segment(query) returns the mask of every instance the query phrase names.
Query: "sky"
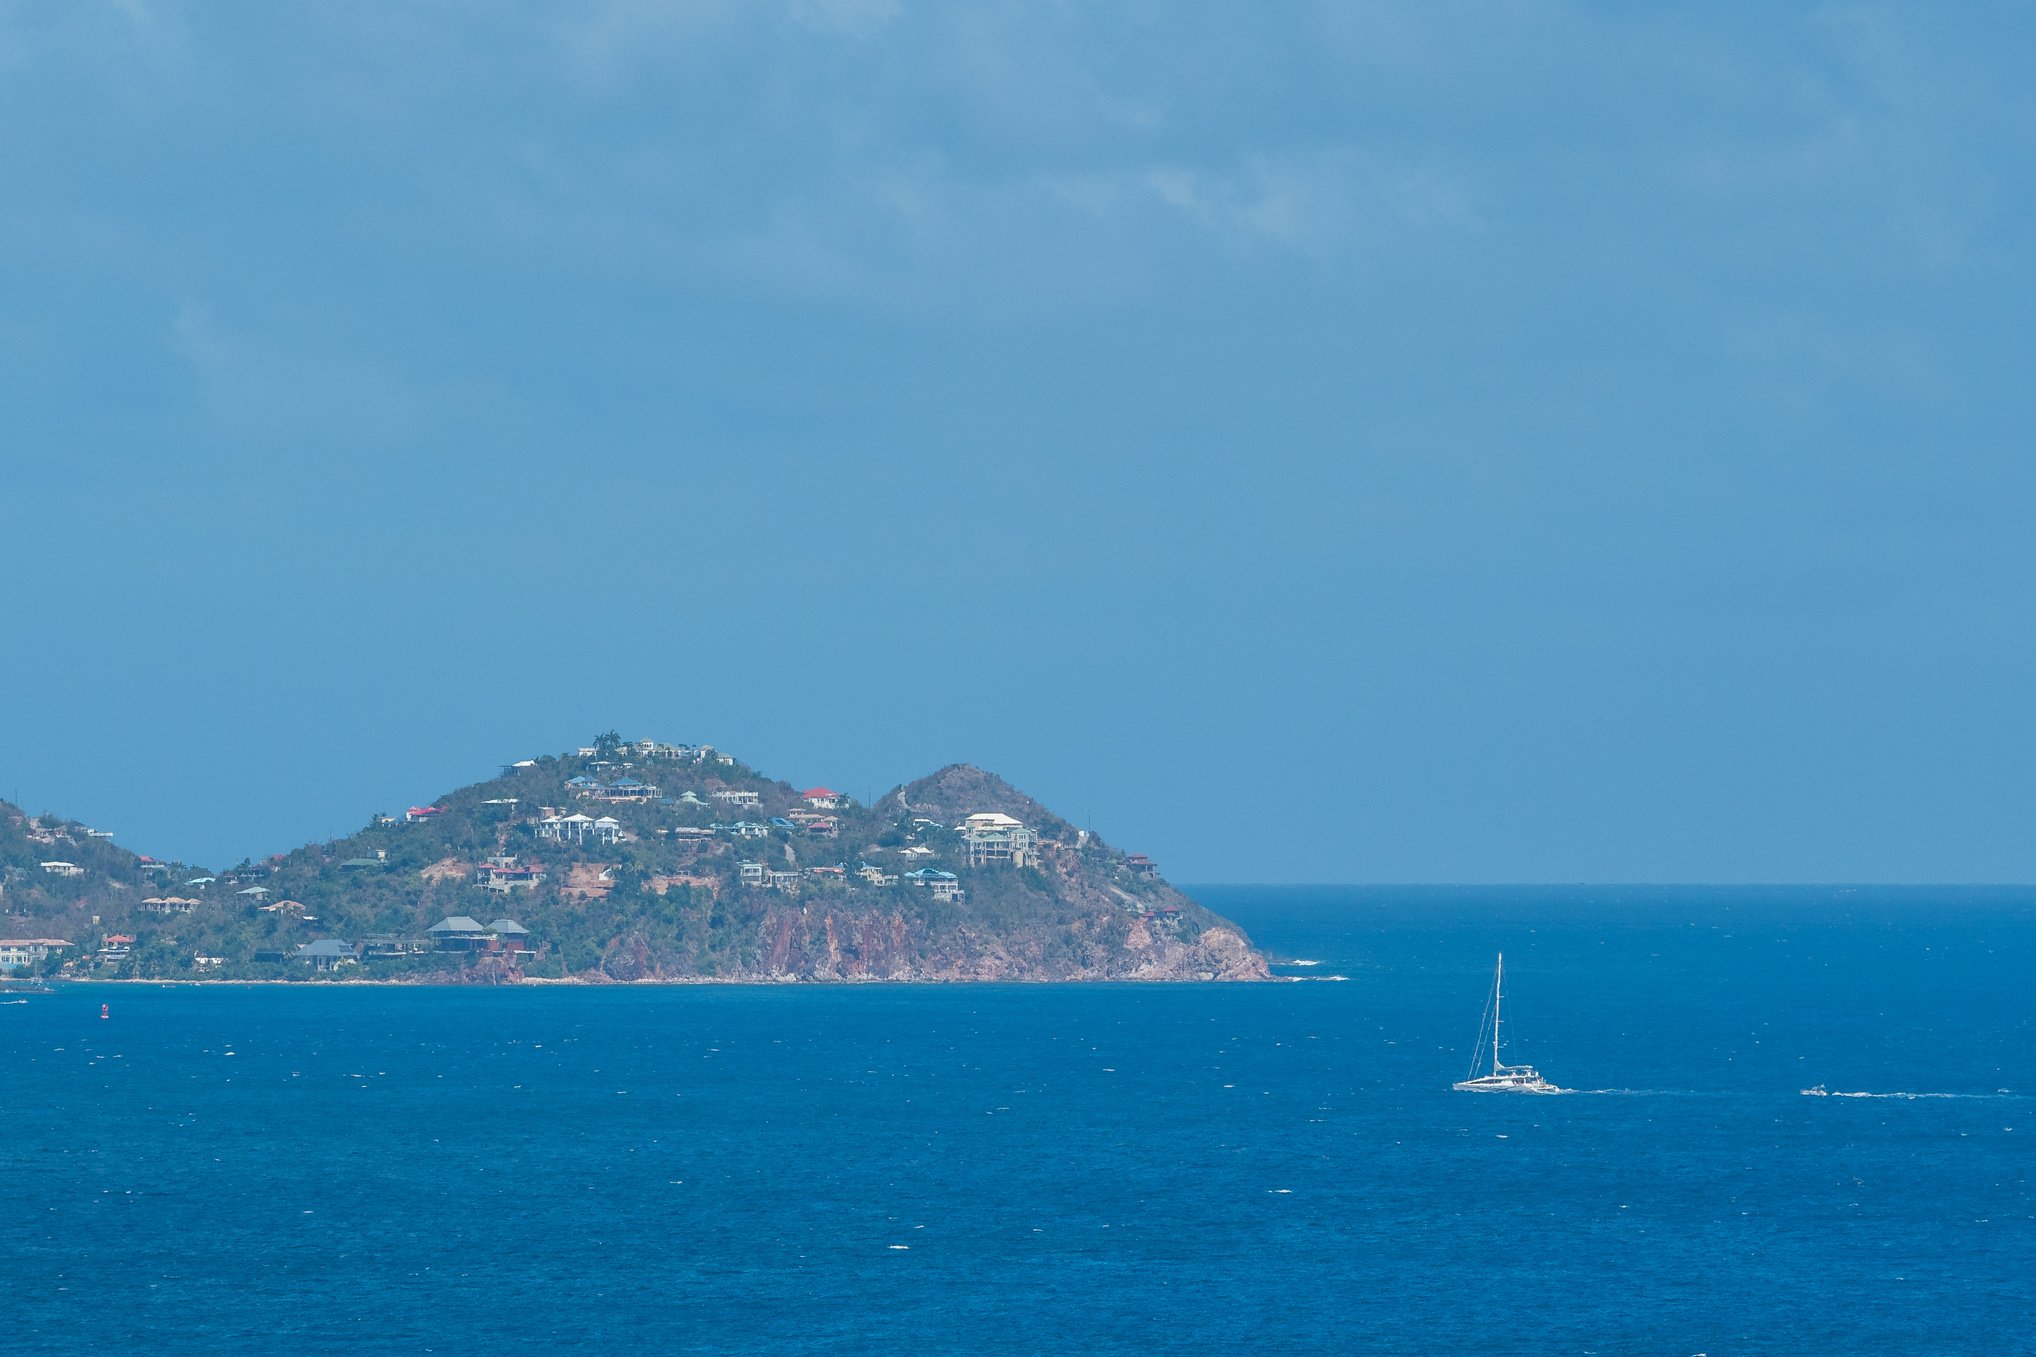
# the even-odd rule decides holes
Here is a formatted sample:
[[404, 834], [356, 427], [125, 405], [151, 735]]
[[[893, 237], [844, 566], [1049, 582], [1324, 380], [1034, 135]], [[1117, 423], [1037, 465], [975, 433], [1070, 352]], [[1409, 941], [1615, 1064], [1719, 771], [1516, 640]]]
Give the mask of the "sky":
[[110, 829], [136, 850], [218, 866], [325, 837], [603, 731], [722, 746], [769, 774], [869, 794], [958, 760], [981, 764], [1185, 882], [2018, 881], [2036, 880], [2036, 463], [2031, 446], [2036, 13], [2015, 5], [908, 2], [0, 2], [0, 516], [12, 600], [0, 639], [0, 796]]

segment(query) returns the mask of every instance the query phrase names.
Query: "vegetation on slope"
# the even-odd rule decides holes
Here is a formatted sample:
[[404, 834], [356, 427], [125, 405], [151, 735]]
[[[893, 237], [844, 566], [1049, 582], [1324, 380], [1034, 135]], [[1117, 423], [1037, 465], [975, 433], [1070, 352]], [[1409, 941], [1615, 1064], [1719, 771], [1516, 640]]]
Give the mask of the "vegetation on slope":
[[[612, 733], [577, 753], [524, 761], [425, 806], [375, 816], [358, 833], [217, 873], [146, 861], [84, 831], [47, 820], [0, 806], [0, 896], [7, 935], [70, 938], [70, 973], [158, 977], [297, 978], [313, 973], [296, 949], [317, 939], [336, 939], [368, 953], [333, 973], [353, 979], [925, 979], [1264, 978], [1265, 964], [1236, 927], [1194, 904], [1148, 869], [982, 770], [958, 764], [864, 805], [813, 798], [714, 749], [623, 741]], [[995, 811], [1020, 819], [1038, 840], [1031, 862], [970, 864], [960, 825], [968, 815]], [[490, 927], [506, 917], [529, 933], [468, 938], [452, 953], [429, 930], [450, 916]], [[542, 871], [535, 884], [493, 891], [480, 883], [512, 859], [514, 872]], [[54, 875], [40, 865], [55, 856], [76, 864], [78, 875]]]

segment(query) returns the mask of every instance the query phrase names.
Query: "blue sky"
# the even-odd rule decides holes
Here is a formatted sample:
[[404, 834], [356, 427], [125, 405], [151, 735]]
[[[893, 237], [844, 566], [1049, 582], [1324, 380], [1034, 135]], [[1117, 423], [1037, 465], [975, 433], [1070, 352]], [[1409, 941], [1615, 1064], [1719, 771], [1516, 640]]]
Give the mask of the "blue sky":
[[986, 765], [1188, 881], [1988, 881], [2036, 879], [2031, 403], [2032, 20], [2020, 6], [986, 3], [0, 4], [0, 507], [14, 600], [0, 646], [0, 794], [112, 828], [139, 850], [222, 863], [319, 837], [607, 728], [729, 747], [769, 772], [864, 792], [964, 759]]

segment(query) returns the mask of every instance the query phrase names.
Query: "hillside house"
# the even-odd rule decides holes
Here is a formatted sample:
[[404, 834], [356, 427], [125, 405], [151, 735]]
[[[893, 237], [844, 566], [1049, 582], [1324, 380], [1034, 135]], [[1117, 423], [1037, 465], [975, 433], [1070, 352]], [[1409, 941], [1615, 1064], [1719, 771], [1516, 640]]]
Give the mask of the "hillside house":
[[799, 872], [790, 870], [767, 869], [763, 874], [762, 889], [784, 892], [796, 892], [799, 881]]
[[361, 944], [361, 956], [365, 958], [374, 957], [392, 958], [423, 954], [432, 950], [431, 940], [423, 938], [408, 938], [390, 934], [369, 935]]
[[602, 785], [598, 779], [585, 775], [577, 775], [565, 781], [564, 786], [568, 794], [576, 796], [586, 796], [599, 789]]
[[905, 873], [903, 879], [914, 887], [928, 890], [936, 900], [945, 901], [959, 900], [965, 894], [955, 873], [928, 867]]
[[295, 948], [294, 960], [311, 966], [315, 971], [326, 972], [358, 964], [359, 952], [355, 947], [339, 939], [321, 939]]
[[507, 918], [498, 918], [487, 926], [495, 937], [500, 950], [518, 956], [534, 956], [529, 930], [517, 921]]
[[769, 823], [772, 827], [778, 828], [788, 831], [795, 831], [798, 827], [798, 822], [791, 818], [782, 816], [775, 816], [770, 818]]
[[259, 906], [259, 911], [278, 915], [293, 914], [299, 916], [304, 915], [307, 907], [302, 903], [289, 898], [279, 901]]
[[440, 817], [445, 813], [444, 808], [436, 805], [414, 806], [407, 809], [405, 813], [405, 823], [412, 823]]
[[694, 791], [689, 789], [679, 795], [678, 804], [704, 808], [708, 803]]
[[738, 839], [760, 839], [768, 837], [770, 830], [769, 825], [759, 822], [741, 821], [733, 824], [717, 826], [720, 830], [730, 833]]
[[593, 799], [614, 802], [648, 802], [658, 800], [661, 792], [657, 786], [644, 783], [633, 778], [625, 777], [613, 783], [596, 789], [589, 794]]
[[168, 915], [192, 913], [198, 901], [187, 897], [170, 896], [168, 897], [149, 897], [140, 902], [139, 908], [146, 912]]
[[53, 953], [70, 948], [73, 944], [66, 940], [46, 938], [0, 939], [0, 972], [39, 966]]
[[504, 894], [516, 889], [531, 890], [545, 878], [546, 873], [540, 865], [535, 863], [521, 864], [514, 855], [492, 857], [475, 869], [475, 885]]
[[764, 880], [765, 868], [763, 862], [745, 861], [739, 864], [739, 880], [743, 885], [760, 886]]
[[838, 822], [831, 817], [822, 817], [806, 823], [805, 832], [810, 837], [826, 839], [838, 838], [839, 833]]
[[1021, 821], [995, 811], [969, 815], [960, 829], [966, 849], [968, 863], [971, 867], [1004, 862], [1020, 867], [1037, 862], [1032, 833]]
[[856, 875], [873, 886], [884, 887], [896, 886], [899, 882], [899, 876], [895, 873], [887, 873], [881, 868], [863, 861], [857, 868]]
[[825, 865], [812, 867], [807, 869], [808, 876], [820, 881], [845, 882], [847, 873], [845, 867], [838, 865]]
[[131, 954], [135, 939], [132, 935], [116, 934], [102, 935], [102, 941], [95, 955], [100, 961], [117, 961], [125, 958]]
[[468, 916], [450, 916], [431, 926], [428, 932], [434, 950], [445, 952], [477, 952], [489, 950], [494, 942], [494, 936], [487, 926]]
[[550, 816], [538, 822], [533, 828], [538, 837], [562, 843], [584, 844], [587, 839], [596, 833], [597, 820], [580, 812], [569, 816]]
[[716, 790], [710, 793], [710, 800], [718, 805], [730, 808], [755, 808], [761, 806], [761, 795], [755, 791], [727, 788]]
[[1126, 856], [1124, 865], [1131, 875], [1150, 878], [1158, 876], [1158, 867], [1145, 853], [1133, 853]]
[[799, 793], [800, 798], [810, 808], [816, 810], [831, 810], [839, 808], [844, 798], [842, 794], [824, 787], [813, 787]]
[[591, 828], [590, 835], [597, 845], [613, 845], [624, 837], [621, 823], [613, 817], [603, 816], [595, 819]]
[[258, 904], [272, 892], [266, 886], [256, 885], [236, 891], [234, 895], [246, 899], [249, 904]]
[[695, 826], [678, 826], [657, 831], [660, 835], [680, 844], [696, 844], [713, 840], [714, 834], [711, 828]]
[[84, 869], [76, 864], [60, 860], [41, 861], [40, 866], [45, 873], [53, 876], [69, 878], [84, 875]]

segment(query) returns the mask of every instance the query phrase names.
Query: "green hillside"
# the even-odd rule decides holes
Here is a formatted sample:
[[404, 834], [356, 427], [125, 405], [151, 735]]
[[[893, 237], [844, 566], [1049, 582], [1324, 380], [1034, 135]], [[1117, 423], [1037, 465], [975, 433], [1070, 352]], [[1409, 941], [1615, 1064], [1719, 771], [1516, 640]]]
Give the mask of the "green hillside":
[[496, 777], [413, 807], [388, 810], [348, 837], [214, 873], [141, 859], [78, 827], [0, 805], [0, 933], [13, 940], [60, 939], [75, 944], [21, 969], [101, 977], [403, 979], [438, 981], [768, 979], [1020, 980], [1265, 978], [1265, 963], [1238, 928], [1189, 901], [1145, 864], [1068, 823], [991, 774], [960, 764], [885, 794], [872, 807], [769, 779], [714, 748], [624, 741], [612, 734], [575, 753], [520, 761]]

